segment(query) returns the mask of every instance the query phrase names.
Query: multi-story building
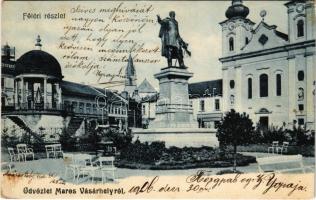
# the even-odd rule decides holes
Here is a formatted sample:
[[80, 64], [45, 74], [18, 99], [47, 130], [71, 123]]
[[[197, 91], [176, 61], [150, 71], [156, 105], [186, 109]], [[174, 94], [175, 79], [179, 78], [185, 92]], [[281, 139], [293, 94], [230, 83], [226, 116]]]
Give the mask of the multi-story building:
[[[239, 0], [233, 0], [231, 6], [227, 9], [226, 14], [227, 19], [221, 22], [222, 32], [222, 57], [219, 59], [222, 63], [223, 93], [223, 112], [227, 111], [233, 108], [238, 111], [248, 113], [253, 121], [261, 123], [264, 126], [272, 125], [281, 126], [285, 124], [291, 127], [294, 122], [314, 129], [315, 123], [315, 112], [313, 90], [315, 78], [315, 35], [314, 28], [315, 20], [314, 6], [313, 1], [294, 0], [284, 4], [287, 8], [287, 13], [288, 29], [288, 33], [283, 33], [277, 30], [277, 26], [268, 24], [264, 19], [267, 12], [263, 10], [260, 14], [262, 18], [261, 22], [256, 25], [251, 19], [247, 18], [250, 10]], [[280, 16], [283, 13], [273, 13]]]
[[210, 128], [214, 129], [216, 124], [221, 120], [222, 116], [222, 80], [214, 80], [210, 81], [206, 81], [194, 83], [189, 84], [188, 89], [189, 87], [189, 97], [190, 103], [193, 108], [193, 117], [198, 120], [199, 128]]
[[117, 126], [123, 129], [127, 129], [127, 109], [128, 101], [119, 94], [107, 89], [103, 89], [63, 80], [61, 66], [55, 57], [41, 49], [41, 41], [39, 36], [35, 45], [37, 49], [27, 52], [15, 61], [14, 49], [6, 45], [2, 48], [2, 58], [1, 69], [2, 75], [1, 79], [2, 93], [1, 97], [2, 103], [1, 119], [2, 129], [17, 129], [21, 133], [26, 132], [37, 138], [44, 137], [44, 140], [56, 140], [63, 130], [69, 131], [69, 134], [80, 135], [84, 134], [86, 126], [92, 123]]

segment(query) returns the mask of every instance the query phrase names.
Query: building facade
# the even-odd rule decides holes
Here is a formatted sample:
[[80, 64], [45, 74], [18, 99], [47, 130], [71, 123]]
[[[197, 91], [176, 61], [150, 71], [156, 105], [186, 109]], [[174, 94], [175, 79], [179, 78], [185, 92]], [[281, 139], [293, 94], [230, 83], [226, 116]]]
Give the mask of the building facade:
[[213, 80], [211, 81], [206, 81], [194, 83], [189, 84], [189, 97], [190, 103], [193, 108], [193, 115], [195, 119], [197, 119], [199, 128], [209, 128], [214, 129], [217, 123], [221, 120], [222, 116], [222, 80]]
[[315, 129], [315, 100], [313, 94], [313, 90], [315, 78], [315, 34], [313, 26], [315, 13], [314, 12], [314, 5], [312, 1], [291, 1], [285, 4], [287, 8], [287, 13], [288, 29], [288, 33], [283, 33], [277, 30], [277, 25], [270, 25], [264, 21], [266, 10], [261, 12], [262, 21], [257, 25], [248, 18], [249, 10], [240, 0], [233, 0], [231, 6], [227, 9], [226, 14], [227, 19], [220, 23], [222, 30], [222, 57], [219, 59], [222, 63], [223, 93], [223, 111], [225, 112], [231, 109], [248, 113], [253, 121], [265, 126], [271, 125], [280, 126], [286, 125], [291, 128], [293, 124], [305, 125], [310, 129]]
[[[288, 34], [278, 31], [276, 25], [270, 25], [263, 20], [267, 12], [263, 10], [260, 14], [262, 18], [261, 22], [256, 25], [248, 16], [250, 9], [243, 4], [242, 0], [233, 0], [231, 5], [225, 13], [227, 19], [220, 23], [222, 30], [222, 57], [218, 60], [222, 61], [222, 79], [189, 84], [189, 95], [195, 118], [198, 122], [200, 128], [214, 128], [225, 112], [234, 109], [239, 112], [246, 112], [256, 125], [258, 123], [265, 127], [274, 126], [292, 128], [293, 125], [305, 126], [309, 129], [315, 129], [315, 54], [314, 7], [313, 1], [296, 0], [285, 3], [287, 12], [288, 30]], [[156, 117], [151, 110], [155, 110], [155, 100], [154, 96], [143, 102], [143, 116], [150, 121]]]
[[71, 135], [80, 136], [84, 134], [86, 127], [90, 124], [116, 126], [123, 130], [127, 128], [127, 115], [128, 101], [119, 94], [112, 91], [63, 80], [61, 66], [55, 57], [41, 49], [41, 40], [38, 36], [35, 49], [27, 52], [15, 61], [14, 49], [6, 45], [2, 48], [1, 79], [2, 93], [1, 97], [2, 105], [1, 117], [2, 131], [5, 129], [13, 131], [13, 129], [20, 134], [26, 133], [30, 134], [33, 138], [42, 139], [47, 142], [58, 140], [59, 136], [63, 131], [67, 131]]

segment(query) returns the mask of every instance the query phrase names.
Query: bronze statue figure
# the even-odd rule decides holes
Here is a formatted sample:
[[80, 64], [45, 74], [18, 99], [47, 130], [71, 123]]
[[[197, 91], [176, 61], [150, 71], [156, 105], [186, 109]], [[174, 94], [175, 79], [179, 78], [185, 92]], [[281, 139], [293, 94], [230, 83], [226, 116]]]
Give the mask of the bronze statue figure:
[[159, 34], [159, 38], [160, 37], [162, 42], [162, 46], [161, 50], [162, 56], [166, 57], [168, 62], [168, 67], [172, 67], [172, 59], [177, 59], [179, 63], [180, 68], [186, 68], [183, 61], [183, 53], [182, 49], [184, 49], [186, 53], [190, 56], [191, 56], [191, 52], [187, 49], [188, 45], [188, 43], [184, 42], [179, 33], [178, 24], [178, 23], [175, 18], [175, 14], [174, 10], [169, 12], [169, 17], [166, 18], [162, 20], [158, 14], [157, 16], [158, 22], [161, 26]]

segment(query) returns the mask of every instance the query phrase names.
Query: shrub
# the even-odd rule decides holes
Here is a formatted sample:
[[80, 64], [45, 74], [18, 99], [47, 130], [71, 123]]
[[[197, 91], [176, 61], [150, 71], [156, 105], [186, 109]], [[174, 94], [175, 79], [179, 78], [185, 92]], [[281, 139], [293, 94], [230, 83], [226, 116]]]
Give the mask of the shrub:
[[295, 124], [292, 129], [287, 129], [283, 127], [271, 126], [267, 129], [262, 128], [258, 123], [255, 132], [256, 138], [257, 139], [253, 141], [253, 144], [260, 143], [270, 144], [274, 141], [285, 142], [285, 141], [290, 143], [294, 145], [314, 145], [315, 135], [315, 131], [311, 131], [306, 129], [306, 127], [302, 127], [300, 126], [296, 127]]
[[126, 147], [131, 144], [132, 140], [133, 137], [130, 129], [129, 128], [127, 132], [121, 132], [114, 128], [110, 128], [112, 129], [107, 130], [102, 136], [108, 140], [112, 141], [115, 147], [119, 150], [120, 150]]
[[7, 128], [3, 128], [2, 130], [1, 137], [1, 142], [2, 146], [7, 147], [14, 147], [18, 144], [20, 140], [16, 133], [16, 130], [14, 126], [13, 129], [11, 131]]
[[158, 161], [163, 154], [166, 148], [165, 147], [165, 142], [157, 141], [155, 141], [150, 144], [148, 142], [142, 143], [138, 140], [137, 140], [133, 143], [132, 143], [121, 150], [121, 153], [120, 158], [139, 163], [152, 164], [153, 164]]
[[289, 141], [291, 140], [291, 136], [288, 134], [287, 130], [282, 127], [273, 126], [269, 126], [267, 130], [263, 128], [258, 124], [255, 132], [257, 132], [259, 136], [258, 142], [259, 141], [262, 143], [272, 143], [273, 141], [277, 141], [281, 142], [285, 141]]
[[315, 143], [315, 131], [307, 130], [307, 129], [304, 125], [304, 127], [299, 126], [297, 127], [294, 125], [292, 130], [288, 130], [289, 134], [290, 134], [292, 139], [291, 142], [299, 146], [306, 145], [314, 145]]
[[76, 139], [75, 137], [64, 129], [63, 128], [62, 134], [60, 136], [59, 141], [62, 146], [62, 149], [66, 151], [73, 151], [75, 149]]

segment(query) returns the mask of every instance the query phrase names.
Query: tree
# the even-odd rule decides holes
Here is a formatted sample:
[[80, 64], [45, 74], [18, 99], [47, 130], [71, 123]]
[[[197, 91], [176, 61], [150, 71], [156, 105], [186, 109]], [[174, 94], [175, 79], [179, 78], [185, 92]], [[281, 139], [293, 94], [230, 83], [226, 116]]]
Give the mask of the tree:
[[224, 117], [217, 126], [217, 131], [216, 135], [220, 144], [220, 146], [233, 145], [234, 155], [234, 160], [233, 171], [236, 172], [236, 168], [237, 162], [236, 158], [237, 156], [237, 145], [247, 144], [248, 143], [252, 141], [252, 137], [254, 136], [253, 132], [254, 132], [253, 122], [252, 121], [246, 113], [238, 113], [233, 108], [230, 112], [226, 113]]

